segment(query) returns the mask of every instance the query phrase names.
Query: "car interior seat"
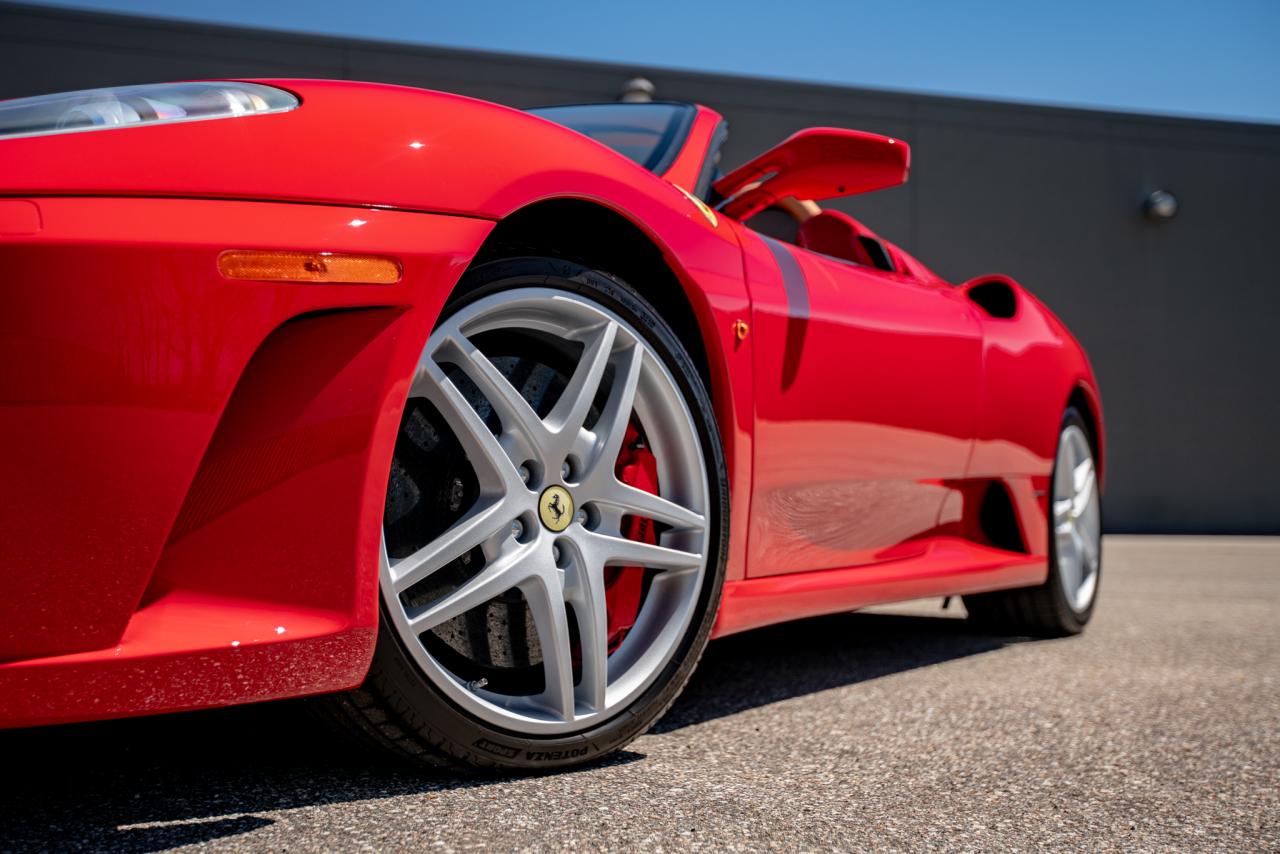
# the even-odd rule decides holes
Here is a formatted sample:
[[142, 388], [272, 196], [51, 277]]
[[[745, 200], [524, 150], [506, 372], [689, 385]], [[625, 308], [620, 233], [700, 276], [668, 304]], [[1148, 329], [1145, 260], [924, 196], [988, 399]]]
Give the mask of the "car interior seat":
[[896, 266], [885, 245], [876, 235], [851, 216], [842, 212], [833, 210], [823, 210], [803, 220], [796, 234], [797, 245], [818, 253], [891, 272], [896, 271]]

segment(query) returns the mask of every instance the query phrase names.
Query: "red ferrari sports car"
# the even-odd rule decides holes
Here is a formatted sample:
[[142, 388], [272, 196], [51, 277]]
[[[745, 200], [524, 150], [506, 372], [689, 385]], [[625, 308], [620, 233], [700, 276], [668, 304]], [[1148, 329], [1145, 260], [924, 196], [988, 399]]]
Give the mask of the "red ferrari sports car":
[[905, 182], [910, 148], [901, 140], [851, 130], [807, 128], [724, 175], [717, 167], [727, 125], [713, 109], [681, 103], [567, 105], [523, 112], [449, 94], [352, 82], [295, 80], [144, 85], [0, 102], [0, 350], [6, 367], [0, 377], [0, 726], [30, 726], [311, 695], [334, 720], [391, 749], [430, 763], [542, 769], [593, 760], [643, 733], [675, 699], [710, 638], [791, 619], [918, 597], [961, 595], [972, 620], [1020, 634], [1075, 634], [1088, 622], [1099, 586], [1103, 433], [1099, 396], [1085, 353], [1057, 318], [1011, 278], [988, 274], [954, 286], [854, 218], [816, 203]]

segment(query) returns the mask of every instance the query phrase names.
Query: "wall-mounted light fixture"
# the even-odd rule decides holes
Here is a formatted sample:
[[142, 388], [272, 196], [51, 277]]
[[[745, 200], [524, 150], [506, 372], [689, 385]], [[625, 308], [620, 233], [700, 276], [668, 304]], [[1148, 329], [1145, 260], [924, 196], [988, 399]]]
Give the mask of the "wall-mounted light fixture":
[[1155, 221], [1169, 220], [1176, 216], [1179, 206], [1178, 200], [1172, 193], [1165, 190], [1155, 190], [1147, 196], [1142, 205], [1143, 214], [1149, 219]]
[[651, 81], [643, 77], [635, 77], [626, 81], [623, 85], [619, 98], [621, 102], [652, 102], [657, 88]]

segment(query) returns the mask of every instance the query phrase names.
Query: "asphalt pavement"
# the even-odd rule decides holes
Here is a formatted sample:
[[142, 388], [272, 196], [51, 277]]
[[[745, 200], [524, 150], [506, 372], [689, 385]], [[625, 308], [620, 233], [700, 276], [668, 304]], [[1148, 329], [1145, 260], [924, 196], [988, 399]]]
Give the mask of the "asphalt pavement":
[[1280, 840], [1280, 539], [1108, 537], [1099, 609], [1083, 638], [1044, 641], [994, 637], [968, 628], [961, 608], [931, 601], [768, 628], [713, 643], [686, 693], [655, 730], [603, 765], [551, 776], [488, 779], [424, 772], [354, 750], [309, 719], [297, 703], [36, 730], [0, 732], [0, 851], [160, 850], [178, 846], [249, 851], [420, 850], [883, 850], [1278, 851]]

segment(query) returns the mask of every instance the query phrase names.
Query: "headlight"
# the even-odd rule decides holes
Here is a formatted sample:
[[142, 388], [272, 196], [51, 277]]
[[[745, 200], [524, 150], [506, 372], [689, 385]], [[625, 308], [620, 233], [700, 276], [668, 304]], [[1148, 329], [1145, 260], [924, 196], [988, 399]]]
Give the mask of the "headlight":
[[298, 106], [298, 99], [287, 91], [259, 84], [240, 82], [194, 82], [116, 87], [46, 95], [0, 102], [0, 139], [107, 129], [151, 124], [260, 115], [288, 111]]

